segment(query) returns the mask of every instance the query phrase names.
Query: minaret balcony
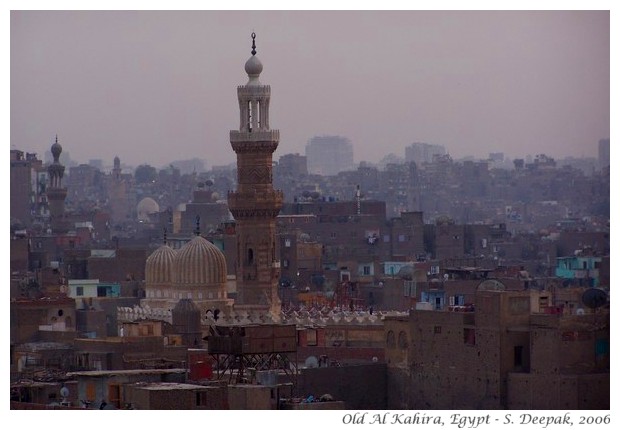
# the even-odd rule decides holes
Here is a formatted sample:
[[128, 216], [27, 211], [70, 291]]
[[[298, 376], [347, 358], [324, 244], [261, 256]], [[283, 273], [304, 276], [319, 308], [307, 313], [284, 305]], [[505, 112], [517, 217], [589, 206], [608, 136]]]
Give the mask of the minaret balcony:
[[248, 131], [230, 130], [230, 140], [231, 144], [242, 143], [246, 142], [251, 143], [258, 143], [271, 144], [275, 143], [274, 151], [279, 139], [279, 130], [262, 130], [258, 129], [260, 130]]

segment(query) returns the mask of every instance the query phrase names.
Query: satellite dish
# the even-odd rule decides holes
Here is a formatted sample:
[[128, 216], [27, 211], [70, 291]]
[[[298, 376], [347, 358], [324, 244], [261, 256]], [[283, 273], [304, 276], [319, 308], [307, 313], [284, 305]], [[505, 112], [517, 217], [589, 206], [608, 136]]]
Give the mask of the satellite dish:
[[604, 290], [597, 288], [588, 288], [582, 295], [582, 301], [588, 308], [595, 309], [604, 305], [608, 302], [608, 298], [607, 294]]
[[68, 388], [64, 386], [60, 389], [60, 394], [63, 399], [64, 399], [68, 398], [70, 393]]
[[318, 366], [318, 359], [314, 356], [309, 356], [305, 361], [305, 367], [308, 368], [317, 368]]

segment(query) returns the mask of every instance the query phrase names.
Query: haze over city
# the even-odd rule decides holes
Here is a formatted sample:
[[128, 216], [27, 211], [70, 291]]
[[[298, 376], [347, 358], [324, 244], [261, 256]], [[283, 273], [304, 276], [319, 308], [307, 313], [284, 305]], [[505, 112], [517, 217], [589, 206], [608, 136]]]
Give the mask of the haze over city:
[[598, 139], [610, 137], [610, 30], [609, 11], [11, 11], [11, 146], [44, 155], [56, 135], [72, 159], [83, 162], [96, 158], [110, 161], [116, 154], [127, 164], [149, 163], [158, 167], [174, 160], [197, 157], [206, 160], [209, 166], [234, 162], [227, 133], [238, 126], [236, 86], [245, 83], [244, 61], [251, 55], [251, 31], [256, 31], [257, 53], [264, 65], [261, 81], [274, 87], [271, 109], [271, 126], [281, 130], [281, 143], [275, 158], [286, 153], [303, 152], [308, 139], [316, 135], [331, 134], [347, 136], [353, 143], [356, 161], [377, 161], [390, 152], [403, 157], [405, 146], [418, 141], [444, 145], [452, 157], [484, 157], [497, 150], [512, 158], [541, 153], [557, 156], [596, 156]]

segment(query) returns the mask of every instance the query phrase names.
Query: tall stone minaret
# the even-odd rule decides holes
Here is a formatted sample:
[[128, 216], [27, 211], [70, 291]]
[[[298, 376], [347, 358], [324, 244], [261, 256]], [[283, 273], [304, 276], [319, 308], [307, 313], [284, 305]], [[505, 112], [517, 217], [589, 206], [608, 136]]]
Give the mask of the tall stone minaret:
[[67, 192], [67, 188], [62, 186], [62, 180], [64, 173], [65, 167], [60, 163], [59, 158], [62, 151], [62, 147], [58, 142], [58, 138], [56, 135], [55, 142], [51, 147], [51, 152], [53, 156], [53, 162], [48, 167], [48, 173], [50, 181], [46, 191], [49, 206], [50, 216], [50, 222], [51, 228], [54, 233], [61, 233], [66, 231], [64, 219], [65, 203]]
[[237, 88], [240, 113], [240, 121], [239, 130], [230, 131], [231, 146], [237, 155], [238, 189], [234, 192], [229, 192], [228, 199], [229, 208], [236, 221], [237, 247], [237, 297], [235, 301], [235, 310], [253, 310], [271, 314], [276, 317], [280, 314], [281, 304], [278, 294], [278, 284], [280, 273], [279, 261], [277, 260], [275, 235], [276, 233], [275, 220], [282, 206], [283, 196], [282, 192], [273, 188], [272, 179], [272, 155], [278, 146], [279, 130], [270, 130], [269, 121], [270, 86], [262, 84], [258, 79], [263, 67], [256, 55], [255, 34], [252, 33], [252, 55], [245, 64], [245, 70], [249, 78], [247, 83]]

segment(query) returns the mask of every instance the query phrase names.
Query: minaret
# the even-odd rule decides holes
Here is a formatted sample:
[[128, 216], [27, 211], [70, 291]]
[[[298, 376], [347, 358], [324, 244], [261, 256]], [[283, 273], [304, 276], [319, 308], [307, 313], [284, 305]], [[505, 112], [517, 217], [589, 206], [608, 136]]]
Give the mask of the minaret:
[[281, 305], [277, 289], [280, 273], [279, 262], [276, 255], [275, 235], [276, 233], [275, 220], [281, 209], [283, 200], [282, 192], [273, 188], [272, 179], [272, 155], [278, 146], [279, 138], [279, 130], [270, 130], [269, 121], [270, 86], [262, 84], [258, 79], [263, 67], [256, 55], [255, 34], [252, 33], [252, 55], [245, 64], [245, 70], [249, 78], [247, 83], [237, 88], [240, 113], [240, 121], [239, 130], [230, 131], [231, 146], [237, 155], [238, 188], [236, 192], [229, 192], [228, 199], [229, 208], [236, 221], [237, 247], [237, 297], [235, 301], [235, 309], [254, 310], [271, 314], [276, 317], [280, 315]]
[[117, 182], [121, 180], [121, 175], [120, 158], [117, 156], [114, 157], [113, 164], [114, 166], [112, 171], [113, 177], [113, 179]]
[[46, 191], [49, 207], [51, 228], [54, 233], [60, 233], [66, 231], [64, 224], [64, 206], [67, 193], [67, 189], [62, 186], [62, 180], [64, 173], [65, 167], [59, 162], [59, 158], [62, 151], [62, 147], [58, 142], [58, 138], [56, 135], [55, 142], [51, 147], [51, 152], [53, 156], [53, 163], [49, 165], [48, 170], [50, 181]]
[[122, 172], [120, 158], [115, 155], [113, 162], [113, 167], [108, 185], [108, 196], [110, 204], [110, 212], [111, 218], [114, 223], [119, 223], [126, 222], [130, 216], [130, 211], [133, 209], [129, 203], [127, 193], [127, 185], [121, 174]]

